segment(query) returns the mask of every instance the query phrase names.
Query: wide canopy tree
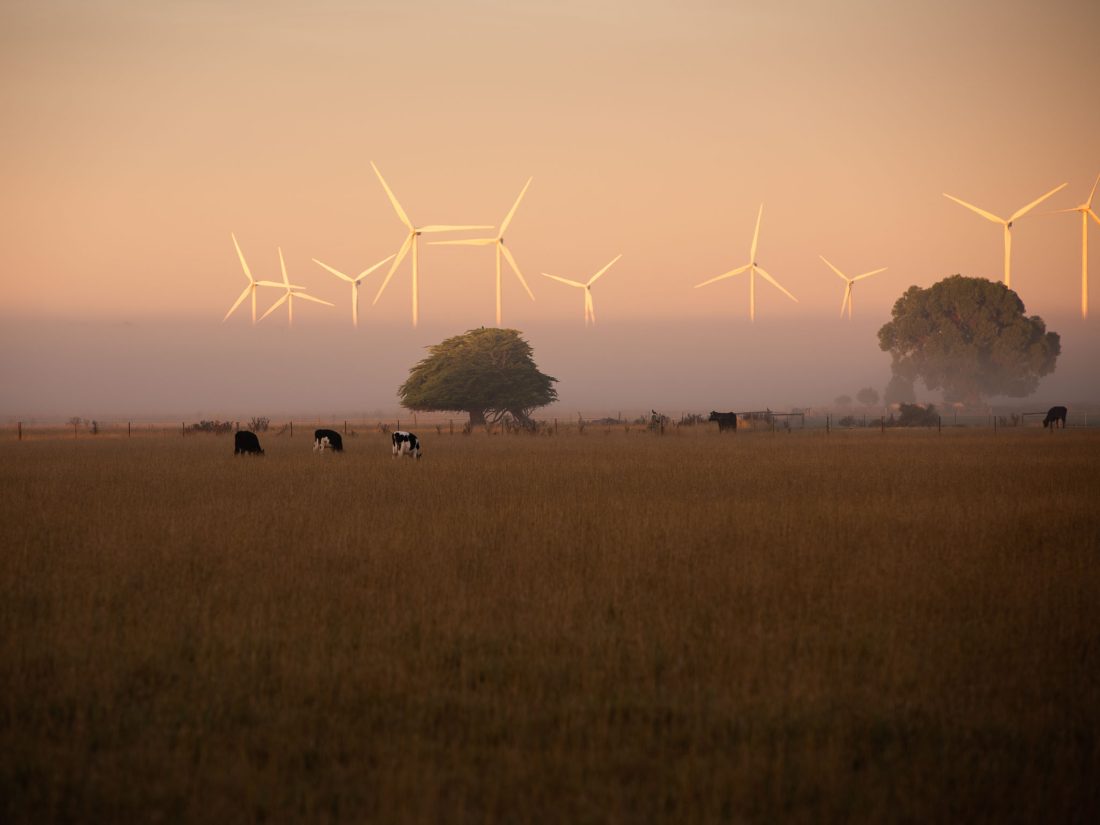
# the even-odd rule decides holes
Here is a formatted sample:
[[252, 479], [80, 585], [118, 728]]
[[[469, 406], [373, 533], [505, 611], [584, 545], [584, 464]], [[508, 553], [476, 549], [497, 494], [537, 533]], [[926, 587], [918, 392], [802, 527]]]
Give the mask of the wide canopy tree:
[[1060, 348], [1059, 334], [1049, 331], [1039, 316], [1026, 317], [1024, 304], [1015, 292], [1000, 283], [955, 274], [925, 289], [912, 285], [894, 305], [891, 320], [878, 331], [880, 349], [891, 353], [894, 382], [912, 382], [919, 377], [930, 390], [943, 389], [945, 401], [978, 404], [984, 398], [999, 395], [1023, 397], [1034, 393], [1041, 377], [1054, 371]]
[[455, 411], [468, 413], [471, 425], [484, 425], [487, 421], [496, 422], [507, 415], [528, 427], [531, 423], [530, 414], [534, 409], [551, 403], [558, 398], [553, 385], [558, 380], [540, 372], [533, 359], [533, 350], [517, 330], [481, 327], [429, 347], [429, 356], [413, 367], [407, 380], [398, 390], [402, 406], [414, 411]]

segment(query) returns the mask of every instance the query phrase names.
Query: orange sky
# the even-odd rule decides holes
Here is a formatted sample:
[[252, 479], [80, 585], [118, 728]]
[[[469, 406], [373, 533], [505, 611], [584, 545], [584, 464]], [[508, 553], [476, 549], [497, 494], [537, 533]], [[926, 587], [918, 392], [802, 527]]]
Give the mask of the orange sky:
[[[0, 10], [0, 169], [5, 183], [0, 201], [0, 319], [219, 320], [244, 285], [228, 234], [234, 230], [257, 277], [277, 277], [276, 246], [282, 246], [293, 279], [338, 307], [304, 306], [295, 321], [348, 325], [347, 289], [309, 259], [356, 271], [397, 250], [404, 234], [367, 162], [374, 159], [415, 222], [498, 224], [528, 175], [535, 178], [507, 239], [538, 300], [532, 304], [512, 277], [504, 282], [505, 325], [581, 321], [581, 296], [538, 275], [542, 271], [583, 280], [621, 251], [623, 258], [594, 291], [601, 324], [649, 321], [675, 325], [701, 318], [747, 323], [748, 284], [740, 277], [696, 291], [691, 286], [746, 262], [757, 207], [765, 204], [758, 261], [800, 300], [799, 304], [758, 283], [756, 317], [793, 321], [837, 316], [843, 285], [817, 258], [823, 254], [851, 275], [886, 265], [888, 271], [858, 286], [854, 312], [882, 323], [902, 290], [955, 273], [1001, 277], [1001, 229], [942, 198], [944, 190], [1003, 215], [1064, 181], [1070, 185], [1048, 203], [1058, 209], [1082, 201], [1100, 170], [1099, 5], [1083, 0], [1050, 3], [710, 2], [349, 2], [6, 2]], [[1075, 215], [1022, 219], [1014, 229], [1013, 284], [1033, 314], [1073, 316], [1079, 304], [1080, 225]], [[421, 320], [458, 331], [493, 321], [492, 249], [421, 247]], [[371, 324], [408, 323], [410, 281], [407, 262], [377, 306], [368, 308], [382, 273], [368, 278], [361, 308], [368, 343]], [[1084, 333], [1094, 347], [1100, 314], [1100, 227], [1094, 227], [1094, 316]], [[229, 322], [249, 334], [243, 313]]]

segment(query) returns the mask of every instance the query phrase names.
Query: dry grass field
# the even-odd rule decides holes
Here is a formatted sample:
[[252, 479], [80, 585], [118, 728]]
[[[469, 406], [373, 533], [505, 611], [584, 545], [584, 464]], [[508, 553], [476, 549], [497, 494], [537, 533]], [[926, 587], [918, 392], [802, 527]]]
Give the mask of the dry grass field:
[[1100, 431], [743, 433], [683, 430], [663, 437], [592, 430], [554, 437], [424, 436], [424, 460], [395, 462], [381, 433], [349, 438], [344, 456], [314, 455], [306, 438], [264, 438], [265, 458], [233, 458], [231, 439], [214, 436], [0, 440], [0, 817], [5, 821], [471, 821], [546, 822], [735, 821], [1096, 822], [1100, 817]]

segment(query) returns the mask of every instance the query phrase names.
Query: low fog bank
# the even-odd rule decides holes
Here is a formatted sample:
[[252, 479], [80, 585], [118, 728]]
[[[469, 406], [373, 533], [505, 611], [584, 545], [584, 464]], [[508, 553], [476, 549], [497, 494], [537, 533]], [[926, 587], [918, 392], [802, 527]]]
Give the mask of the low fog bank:
[[[388, 417], [400, 411], [396, 391], [412, 365], [425, 356], [427, 346], [466, 329], [424, 325], [418, 329], [366, 324], [358, 329], [304, 321], [291, 330], [268, 322], [253, 328], [236, 318], [228, 324], [175, 321], [154, 322], [36, 321], [17, 319], [0, 324], [0, 416], [8, 420], [62, 420], [71, 416], [112, 420], [167, 420], [269, 416]], [[635, 415], [652, 407], [671, 415], [715, 409], [775, 409], [830, 405], [835, 397], [869, 386], [881, 392], [890, 378], [890, 356], [878, 349], [876, 332], [887, 318], [785, 322], [732, 318], [727, 320], [657, 321], [604, 325], [586, 330], [580, 323], [528, 324], [523, 330], [541, 370], [559, 379], [560, 402], [540, 415]], [[1061, 334], [1063, 350], [1055, 373], [1045, 378], [1031, 400], [999, 399], [1004, 404], [1100, 403], [1100, 327], [1077, 318], [1054, 318], [1047, 325]], [[920, 400], [941, 400], [918, 384]]]

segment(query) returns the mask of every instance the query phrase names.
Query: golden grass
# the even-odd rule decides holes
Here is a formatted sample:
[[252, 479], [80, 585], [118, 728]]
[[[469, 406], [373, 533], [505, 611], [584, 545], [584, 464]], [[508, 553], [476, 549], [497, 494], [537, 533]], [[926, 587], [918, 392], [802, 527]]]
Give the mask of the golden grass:
[[725, 435], [688, 429], [663, 437], [590, 429], [587, 434], [552, 437], [425, 436], [424, 461], [392, 461], [383, 435], [349, 437], [345, 456], [314, 455], [306, 438], [264, 438], [266, 458], [233, 458], [231, 439], [212, 436], [0, 442], [0, 684], [0, 814], [6, 822], [66, 820], [347, 821], [1038, 821], [1095, 821], [1100, 813], [1100, 433], [808, 432]]

